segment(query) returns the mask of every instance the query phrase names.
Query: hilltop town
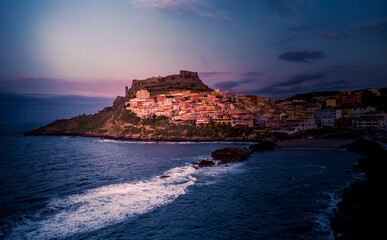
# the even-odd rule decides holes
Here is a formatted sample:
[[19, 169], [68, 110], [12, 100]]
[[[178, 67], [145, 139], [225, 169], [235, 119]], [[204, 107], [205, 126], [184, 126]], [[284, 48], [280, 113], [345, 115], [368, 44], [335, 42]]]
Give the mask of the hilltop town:
[[130, 98], [126, 87], [126, 95], [125, 108], [135, 114], [142, 119], [146, 119], [162, 116], [168, 118], [171, 123], [178, 124], [194, 124], [198, 127], [202, 127], [208, 124], [225, 125], [233, 127], [255, 127], [274, 132], [293, 134], [297, 132], [311, 129], [324, 128], [355, 129], [359, 130], [364, 129], [383, 130], [387, 125], [387, 116], [384, 108], [379, 101], [385, 99], [385, 91], [382, 93], [384, 98], [381, 97], [381, 92], [377, 89], [368, 89], [356, 91], [337, 92], [327, 96], [321, 96], [317, 94], [309, 99], [296, 99], [290, 100], [265, 98], [218, 89], [208, 92], [194, 92], [189, 90], [181, 91], [171, 91], [151, 97], [151, 93], [145, 89], [138, 90], [134, 98]]
[[272, 136], [287, 136], [312, 130], [329, 129], [357, 132], [371, 131], [382, 134], [387, 127], [386, 102], [386, 89], [367, 89], [355, 91], [337, 92], [328, 92], [300, 94], [288, 99], [273, 99], [218, 89], [212, 90], [201, 81], [196, 72], [182, 71], [178, 74], [161, 77], [154, 77], [143, 80], [133, 80], [131, 88], [125, 87], [125, 96], [116, 98], [112, 107], [107, 107], [92, 115], [83, 115], [65, 120], [59, 120], [29, 133], [35, 135], [70, 135], [93, 136], [124, 139], [147, 140], [196, 141], [254, 141]]

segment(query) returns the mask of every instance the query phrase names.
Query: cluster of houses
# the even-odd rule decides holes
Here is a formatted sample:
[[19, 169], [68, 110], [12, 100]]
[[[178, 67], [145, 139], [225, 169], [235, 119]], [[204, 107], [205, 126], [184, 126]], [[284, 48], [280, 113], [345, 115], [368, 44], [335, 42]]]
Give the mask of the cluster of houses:
[[[234, 127], [255, 127], [269, 130], [273, 132], [282, 132], [290, 134], [304, 130], [326, 127], [330, 128], [357, 129], [385, 129], [387, 125], [387, 115], [382, 112], [377, 112], [375, 108], [370, 106], [365, 107], [361, 105], [362, 97], [362, 92], [346, 92], [333, 96], [326, 97], [318, 96], [309, 101], [303, 100], [295, 100], [291, 101], [280, 99], [271, 99], [216, 89], [214, 91], [205, 93], [197, 93], [189, 91], [172, 91], [167, 94], [161, 94], [151, 97], [147, 90], [138, 90], [135, 97], [126, 102], [126, 109], [133, 112], [142, 119], [150, 118], [154, 116], [165, 116], [172, 122], [178, 124], [194, 124], [202, 126], [212, 123], [219, 125], [228, 125]], [[363, 91], [370, 91], [376, 95], [380, 94], [377, 89], [369, 89]]]

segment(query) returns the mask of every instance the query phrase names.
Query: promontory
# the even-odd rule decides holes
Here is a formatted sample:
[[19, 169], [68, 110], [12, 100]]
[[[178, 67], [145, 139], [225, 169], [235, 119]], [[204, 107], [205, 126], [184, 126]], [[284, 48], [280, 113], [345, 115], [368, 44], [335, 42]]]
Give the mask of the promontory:
[[178, 74], [161, 77], [153, 77], [143, 80], [133, 80], [130, 88], [125, 87], [125, 96], [117, 96], [112, 105], [103, 109], [92, 115], [82, 115], [67, 119], [57, 120], [45, 126], [27, 133], [27, 135], [62, 135], [96, 137], [125, 140], [160, 141], [256, 141], [261, 133], [254, 125], [254, 119], [249, 108], [257, 104], [257, 96], [247, 96], [243, 94], [236, 95], [229, 91], [223, 91], [219, 89], [213, 90], [203, 83], [196, 72], [182, 71]]

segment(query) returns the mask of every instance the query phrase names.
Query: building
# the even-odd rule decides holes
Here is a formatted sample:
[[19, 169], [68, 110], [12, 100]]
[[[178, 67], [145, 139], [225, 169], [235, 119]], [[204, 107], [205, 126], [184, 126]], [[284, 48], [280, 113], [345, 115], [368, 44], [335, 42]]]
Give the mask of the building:
[[362, 115], [354, 119], [354, 125], [356, 129], [381, 129], [386, 127], [385, 124], [385, 114], [364, 114], [366, 115]]
[[335, 121], [335, 127], [342, 129], [351, 129], [353, 126], [353, 119], [348, 117], [340, 117], [342, 118], [337, 118]]
[[361, 115], [375, 111], [375, 108], [373, 107], [367, 106], [369, 107], [361, 108], [352, 108], [351, 111], [351, 115], [354, 117], [359, 117]]
[[326, 108], [324, 109], [323, 109], [316, 111], [316, 122], [318, 127], [334, 127], [336, 116], [336, 110], [332, 108]]
[[251, 118], [246, 116], [242, 116], [234, 115], [236, 116], [232, 116], [231, 126], [234, 127], [253, 127], [254, 123], [254, 120]]
[[204, 115], [205, 116], [198, 116], [196, 120], [196, 125], [197, 127], [201, 127], [206, 125], [210, 122], [210, 118], [209, 117]]
[[226, 115], [214, 115], [213, 117], [213, 121], [218, 125], [231, 125], [231, 120], [232, 120], [230, 116]]
[[136, 93], [136, 98], [144, 99], [148, 99], [150, 97], [150, 93], [146, 90], [138, 90]]
[[361, 103], [361, 93], [359, 92], [343, 92], [345, 93], [341, 94], [341, 104], [344, 105], [357, 105]]
[[326, 101], [326, 107], [336, 107], [336, 105], [337, 103], [335, 98], [332, 98], [324, 100]]

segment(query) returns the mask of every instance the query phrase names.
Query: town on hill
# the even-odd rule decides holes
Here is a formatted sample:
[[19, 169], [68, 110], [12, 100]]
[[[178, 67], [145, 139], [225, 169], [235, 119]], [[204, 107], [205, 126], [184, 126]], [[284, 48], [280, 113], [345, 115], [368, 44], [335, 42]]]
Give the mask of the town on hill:
[[101, 136], [128, 139], [151, 140], [231, 140], [252, 141], [271, 134], [277, 134], [290, 135], [316, 129], [336, 129], [356, 131], [372, 130], [380, 133], [387, 127], [386, 102], [386, 89], [367, 89], [355, 91], [300, 94], [288, 99], [273, 99], [218, 89], [212, 90], [201, 81], [196, 72], [182, 71], [178, 74], [161, 77], [154, 77], [143, 80], [133, 80], [132, 88], [125, 87], [125, 97], [117, 97], [112, 107], [108, 107], [93, 115], [83, 115], [67, 120], [60, 120], [39, 129], [33, 131], [29, 134]]
[[385, 100], [385, 92], [381, 93], [378, 89], [368, 89], [356, 91], [319, 93], [299, 95], [286, 100], [280, 99], [270, 99], [242, 93], [235, 93], [231, 91], [218, 89], [207, 91], [197, 92], [189, 90], [176, 91], [166, 91], [168, 93], [154, 94], [145, 87], [139, 87], [136, 92], [135, 97], [131, 97], [126, 87], [125, 109], [132, 112], [142, 119], [165, 116], [174, 124], [189, 124], [194, 123], [198, 128], [213, 122], [217, 125], [229, 125], [233, 127], [259, 127], [267, 129], [273, 132], [280, 132], [292, 134], [299, 131], [326, 127], [330, 128], [353, 129], [384, 129], [386, 124], [385, 106], [381, 105], [379, 100]]

